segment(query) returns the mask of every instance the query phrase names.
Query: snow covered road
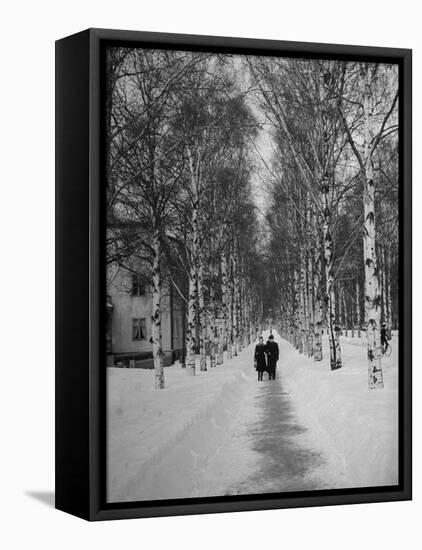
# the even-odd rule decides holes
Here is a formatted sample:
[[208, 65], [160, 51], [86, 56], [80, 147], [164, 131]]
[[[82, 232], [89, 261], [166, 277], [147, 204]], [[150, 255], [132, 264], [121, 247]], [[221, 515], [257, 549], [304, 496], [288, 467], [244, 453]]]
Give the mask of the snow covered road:
[[253, 345], [242, 351], [238, 356], [211, 370], [190, 378], [184, 369], [173, 367], [166, 369], [166, 389], [158, 392], [153, 389], [153, 372], [140, 369], [108, 369], [108, 497], [111, 502], [122, 501], [278, 492], [342, 487], [395, 484], [397, 480], [397, 342], [393, 342], [393, 356], [384, 362], [386, 386], [384, 390], [367, 390], [365, 347], [344, 341], [344, 368], [331, 373], [326, 359], [319, 364], [301, 355], [276, 334], [281, 349], [277, 380], [257, 382], [253, 365]]
[[280, 377], [274, 381], [265, 380], [256, 384], [250, 401], [243, 403], [241, 412], [230, 439], [208, 465], [206, 477], [209, 481], [207, 489], [212, 494], [216, 489], [215, 480], [219, 479], [219, 494], [252, 494], [307, 490], [329, 486], [329, 480], [317, 474], [327, 464], [324, 455], [310, 441], [307, 428], [300, 422], [294, 411], [291, 395], [286, 391]]

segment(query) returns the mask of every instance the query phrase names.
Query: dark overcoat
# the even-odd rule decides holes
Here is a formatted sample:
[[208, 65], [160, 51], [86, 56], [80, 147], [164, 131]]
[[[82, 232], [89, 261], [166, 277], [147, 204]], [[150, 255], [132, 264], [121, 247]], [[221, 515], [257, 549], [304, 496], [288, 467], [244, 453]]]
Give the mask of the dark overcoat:
[[258, 343], [255, 348], [255, 360], [256, 370], [260, 372], [264, 372], [267, 368], [266, 359], [266, 345], [262, 343], [263, 344]]
[[268, 340], [268, 341], [265, 347], [266, 347], [267, 358], [268, 364], [268, 368], [269, 372], [270, 372], [276, 368], [276, 364], [279, 358], [279, 348], [277, 342], [270, 340]]

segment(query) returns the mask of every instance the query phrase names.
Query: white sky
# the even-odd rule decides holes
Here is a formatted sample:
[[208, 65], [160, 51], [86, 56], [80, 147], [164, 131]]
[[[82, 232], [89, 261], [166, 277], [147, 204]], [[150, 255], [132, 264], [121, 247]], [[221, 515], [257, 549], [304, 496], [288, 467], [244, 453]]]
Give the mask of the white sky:
[[[272, 138], [266, 129], [259, 129], [257, 137], [254, 142], [253, 148], [257, 151], [255, 155], [256, 165], [256, 172], [252, 177], [252, 183], [254, 191], [254, 200], [258, 210], [261, 215], [265, 213], [267, 201], [267, 192], [263, 189], [262, 180], [269, 175], [264, 163], [259, 157], [261, 156], [270, 167], [272, 157], [273, 147]], [[244, 56], [237, 55], [233, 57], [233, 67], [236, 72], [239, 87], [242, 91], [246, 91], [250, 86], [250, 80], [248, 71], [244, 64]], [[260, 123], [264, 123], [265, 120], [252, 91], [247, 97], [246, 101], [256, 119]]]

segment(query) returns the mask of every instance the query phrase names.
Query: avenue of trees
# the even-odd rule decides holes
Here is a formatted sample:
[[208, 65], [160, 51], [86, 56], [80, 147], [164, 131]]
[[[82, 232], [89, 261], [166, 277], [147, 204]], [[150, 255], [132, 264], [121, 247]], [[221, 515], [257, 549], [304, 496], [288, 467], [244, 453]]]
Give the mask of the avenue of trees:
[[278, 295], [283, 332], [301, 352], [313, 357], [316, 362], [322, 360], [321, 332], [325, 328], [328, 333], [330, 348], [330, 363], [333, 370], [342, 367], [340, 331], [366, 329], [369, 388], [383, 387], [380, 336], [380, 323], [385, 322], [390, 330], [397, 327], [398, 231], [398, 78], [397, 67], [355, 62], [314, 61], [255, 58], [249, 60], [248, 65], [256, 83], [258, 100], [275, 144], [272, 162], [267, 168], [268, 180], [264, 183], [271, 198], [267, 218], [271, 236], [268, 273], [272, 280], [269, 285]]
[[[248, 143], [258, 128], [245, 99], [245, 95], [236, 84], [232, 68], [217, 56], [181, 52], [123, 49], [117, 48], [108, 52], [107, 99], [107, 262], [130, 271], [142, 268], [151, 285], [153, 305], [151, 320], [156, 388], [164, 388], [164, 378], [161, 324], [161, 305], [165, 284], [171, 284], [186, 307], [186, 351], [184, 361], [187, 371], [195, 375], [195, 355], [199, 350], [201, 371], [207, 369], [206, 347], [211, 367], [224, 361], [223, 348], [230, 357], [251, 341], [261, 311], [257, 297], [258, 259], [256, 251], [255, 214], [250, 174], [252, 165]], [[216, 319], [222, 320], [217, 328]]]
[[[185, 309], [185, 366], [188, 373], [195, 374], [195, 355], [199, 353], [201, 370], [223, 363], [225, 355], [230, 358], [255, 339], [258, 330], [269, 322], [300, 351], [317, 361], [323, 360], [323, 333], [329, 336], [331, 369], [342, 367], [340, 330], [355, 336], [363, 329], [367, 338], [369, 387], [383, 387], [379, 325], [384, 321], [390, 329], [398, 328], [398, 94], [397, 67], [369, 63], [233, 56], [165, 50], [110, 48], [107, 53], [106, 111], [107, 261], [111, 267], [137, 273], [141, 269], [151, 288], [153, 307], [151, 322], [156, 389], [164, 388], [161, 318], [163, 296], [170, 285]], [[271, 146], [264, 151], [259, 146], [265, 133]]]

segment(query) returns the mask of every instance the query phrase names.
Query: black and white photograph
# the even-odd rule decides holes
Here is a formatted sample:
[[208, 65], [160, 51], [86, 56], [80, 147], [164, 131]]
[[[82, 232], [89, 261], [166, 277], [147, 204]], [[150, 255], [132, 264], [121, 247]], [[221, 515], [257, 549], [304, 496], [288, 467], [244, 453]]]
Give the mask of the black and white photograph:
[[393, 487], [399, 484], [399, 245], [399, 65], [366, 61], [237, 54], [109, 45], [105, 52], [105, 95], [102, 115], [105, 131], [106, 245], [106, 336], [106, 495], [109, 503], [375, 487]]
[[419, 286], [422, 182], [421, 146], [422, 40], [417, 3], [356, 0], [351, 5], [332, 0], [289, 2], [163, 0], [159, 2], [80, 0], [64, 3], [25, 0], [2, 5], [2, 205], [2, 268], [1, 485], [1, 548], [38, 550], [115, 549], [137, 546], [159, 550], [271, 549], [353, 550], [414, 548], [420, 537], [422, 478], [416, 471], [422, 460], [422, 400], [418, 399], [422, 373], [418, 367], [422, 290]]

